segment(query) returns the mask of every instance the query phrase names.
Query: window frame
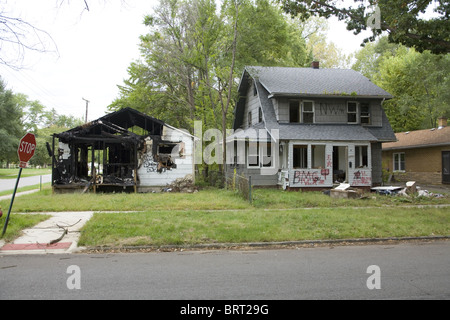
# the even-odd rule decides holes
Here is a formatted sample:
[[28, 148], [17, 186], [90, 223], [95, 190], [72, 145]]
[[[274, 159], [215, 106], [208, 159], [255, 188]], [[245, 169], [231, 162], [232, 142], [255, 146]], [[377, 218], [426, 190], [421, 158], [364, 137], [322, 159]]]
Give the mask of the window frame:
[[[405, 152], [396, 152], [394, 153], [393, 154], [393, 172], [405, 172], [406, 168], [406, 157]], [[402, 162], [401, 157], [403, 154], [403, 160]], [[403, 161], [403, 169], [401, 165]], [[396, 159], [396, 156], [398, 156], [398, 159]], [[397, 166], [397, 170], [396, 168]]]
[[[312, 124], [310, 123], [315, 123], [315, 105], [314, 101], [308, 100], [304, 100], [306, 101], [302, 101], [301, 106], [301, 122], [303, 123]], [[305, 122], [305, 114], [312, 114], [312, 122]], [[312, 110], [310, 111], [305, 111], [305, 103], [311, 103]]]
[[[355, 169], [360, 168], [369, 168], [369, 147], [366, 145], [356, 145], [355, 148]], [[365, 153], [363, 152], [365, 149]]]
[[[369, 102], [365, 102], [360, 104], [360, 123], [363, 125], [370, 125], [371, 123], [371, 109], [370, 104]], [[363, 108], [364, 108], [367, 107], [367, 112], [363, 112]], [[363, 122], [363, 119], [367, 119], [367, 122]]]
[[[300, 144], [295, 144], [293, 145], [292, 158], [292, 169], [309, 169], [308, 149], [308, 145]], [[299, 156], [300, 156], [299, 160], [299, 164], [297, 167], [296, 162], [296, 149], [300, 149], [301, 150]]]
[[[301, 121], [301, 105], [300, 101], [296, 100], [290, 100], [288, 105], [289, 117], [289, 123], [300, 123]], [[295, 110], [296, 112], [297, 120], [295, 121], [293, 121], [292, 116], [291, 118], [292, 112], [291, 110]], [[292, 105], [295, 104], [297, 105]]]
[[[355, 101], [348, 101], [347, 104], [347, 123], [350, 124], [358, 124], [358, 117], [359, 103]], [[355, 111], [351, 111], [350, 113], [349, 108], [350, 104], [355, 104]], [[349, 117], [350, 115], [354, 115], [355, 119], [355, 121], [348, 121], [350, 120]]]

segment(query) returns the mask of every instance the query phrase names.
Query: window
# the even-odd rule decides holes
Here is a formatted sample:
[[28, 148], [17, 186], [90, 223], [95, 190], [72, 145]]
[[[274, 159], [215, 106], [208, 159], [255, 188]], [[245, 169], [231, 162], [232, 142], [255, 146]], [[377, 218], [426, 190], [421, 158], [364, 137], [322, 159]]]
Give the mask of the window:
[[247, 150], [248, 167], [253, 167], [257, 168], [264, 167], [272, 167], [272, 159], [273, 149], [272, 151], [273, 146], [271, 142], [249, 142]]
[[403, 153], [395, 153], [393, 154], [394, 162], [394, 171], [405, 171], [405, 154]]
[[262, 143], [260, 144], [262, 163], [260, 164], [264, 167], [271, 167], [272, 165], [272, 145], [269, 141], [269, 143]]
[[263, 120], [262, 108], [259, 108], [259, 122], [260, 124]]
[[302, 111], [303, 123], [314, 123], [314, 103], [311, 101], [304, 101], [302, 104], [303, 109]]
[[248, 112], [248, 126], [251, 127], [252, 125], [252, 112], [250, 112], [252, 111]]
[[299, 101], [291, 101], [289, 104], [289, 122], [293, 123], [297, 123], [300, 122], [300, 115], [299, 108], [300, 106]]
[[361, 168], [368, 167], [368, 147], [366, 146], [356, 146], [355, 149], [355, 168]]
[[357, 123], [357, 103], [355, 102], [348, 102], [347, 105], [347, 115], [348, 119], [347, 122], [350, 123]]
[[325, 145], [312, 145], [311, 148], [311, 156], [312, 168], [325, 168]]
[[293, 168], [296, 169], [304, 169], [308, 168], [308, 164], [307, 151], [308, 150], [307, 145], [294, 145], [293, 148]]
[[360, 108], [361, 110], [360, 119], [361, 124], [370, 124], [370, 107], [369, 103], [361, 103]]
[[257, 142], [250, 142], [248, 145], [247, 157], [248, 161], [248, 167], [259, 167], [259, 146]]

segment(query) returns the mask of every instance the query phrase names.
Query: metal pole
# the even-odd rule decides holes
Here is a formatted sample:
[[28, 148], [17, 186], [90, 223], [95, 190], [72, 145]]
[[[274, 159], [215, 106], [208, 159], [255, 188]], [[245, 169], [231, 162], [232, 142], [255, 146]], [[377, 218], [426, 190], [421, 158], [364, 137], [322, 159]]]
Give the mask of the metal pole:
[[249, 177], [249, 201], [251, 205], [252, 203], [252, 180], [250, 175]]
[[22, 170], [22, 166], [19, 170], [18, 176], [17, 179], [11, 201], [7, 216], [6, 217], [5, 223], [3, 229], [1, 237], [3, 237], [6, 231], [9, 220], [10, 214], [13, 204], [15, 196], [18, 186]]

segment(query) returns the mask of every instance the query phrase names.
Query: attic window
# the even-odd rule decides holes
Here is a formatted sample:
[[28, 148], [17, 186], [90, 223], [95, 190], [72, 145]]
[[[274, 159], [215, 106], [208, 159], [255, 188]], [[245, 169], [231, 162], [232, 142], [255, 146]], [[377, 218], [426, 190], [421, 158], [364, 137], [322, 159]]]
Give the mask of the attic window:
[[263, 121], [262, 108], [259, 108], [259, 123], [261, 123]]
[[248, 126], [251, 127], [253, 122], [252, 121], [252, 113], [250, 110], [248, 113]]

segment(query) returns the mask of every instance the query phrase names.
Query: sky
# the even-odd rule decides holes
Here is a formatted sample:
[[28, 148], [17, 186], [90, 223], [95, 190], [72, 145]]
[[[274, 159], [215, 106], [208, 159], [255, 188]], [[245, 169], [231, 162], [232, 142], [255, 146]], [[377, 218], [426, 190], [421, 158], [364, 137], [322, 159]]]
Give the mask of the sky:
[[[73, 116], [84, 120], [86, 115], [86, 100], [88, 100], [88, 121], [95, 120], [108, 112], [107, 107], [119, 94], [117, 85], [121, 85], [128, 75], [127, 70], [131, 62], [139, 58], [139, 36], [145, 34], [147, 30], [142, 22], [145, 15], [152, 13], [152, 9], [158, 4], [158, 0], [88, 0], [89, 11], [85, 10], [84, 0], [1, 0], [4, 2], [2, 14], [19, 17], [46, 32], [50, 37], [39, 34], [49, 52], [44, 53], [24, 51], [23, 69], [15, 70], [0, 63], [0, 75], [9, 89], [16, 93], [26, 94], [30, 100], [39, 100], [48, 110], [55, 109], [57, 114]], [[347, 54], [357, 51], [365, 35], [354, 36], [352, 32], [347, 31], [343, 22], [332, 19], [329, 24], [328, 38]]]

